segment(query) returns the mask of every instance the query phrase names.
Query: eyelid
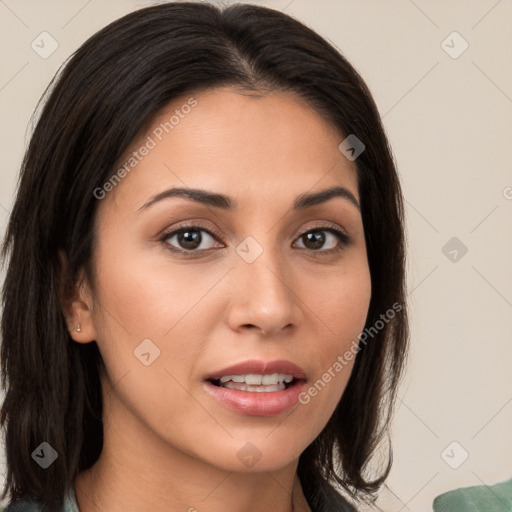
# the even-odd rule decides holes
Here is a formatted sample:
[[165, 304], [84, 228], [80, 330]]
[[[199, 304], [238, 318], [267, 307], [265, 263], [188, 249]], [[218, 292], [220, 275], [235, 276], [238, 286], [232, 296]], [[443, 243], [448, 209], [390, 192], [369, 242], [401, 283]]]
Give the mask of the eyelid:
[[184, 229], [204, 230], [211, 236], [223, 242], [223, 237], [221, 233], [214, 228], [205, 225], [200, 222], [194, 222], [189, 222], [168, 228], [159, 235], [158, 239], [163, 242], [172, 235], [176, 234], [176, 232], [180, 233], [179, 232]]
[[311, 226], [306, 228], [297, 235], [297, 238], [311, 231], [316, 230], [327, 230], [330, 228], [344, 235], [348, 238], [350, 238], [348, 234], [345, 229], [338, 225], [327, 221], [322, 222], [318, 220], [318, 224]]

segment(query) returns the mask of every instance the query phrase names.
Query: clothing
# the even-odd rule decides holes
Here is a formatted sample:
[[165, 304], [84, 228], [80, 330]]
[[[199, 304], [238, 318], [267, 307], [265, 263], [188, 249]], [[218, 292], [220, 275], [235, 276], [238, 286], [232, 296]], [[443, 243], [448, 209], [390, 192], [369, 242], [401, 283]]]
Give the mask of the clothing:
[[434, 512], [510, 512], [512, 509], [512, 479], [491, 486], [481, 485], [456, 489], [437, 496], [433, 503]]
[[[315, 497], [314, 503], [309, 503], [312, 512], [357, 512], [355, 508], [329, 486], [326, 486], [321, 488]], [[22, 501], [9, 506], [2, 512], [40, 512], [40, 508], [36, 502], [26, 501]], [[59, 512], [80, 512], [73, 487], [69, 489], [62, 507]], [[326, 504], [332, 502], [332, 506]]]
[[[17, 503], [9, 505], [5, 510], [5, 512], [39, 512], [40, 510], [38, 503], [31, 501], [22, 501]], [[76, 499], [75, 493], [73, 487], [71, 487], [68, 492], [66, 496], [62, 507], [59, 512], [80, 512], [78, 506]]]

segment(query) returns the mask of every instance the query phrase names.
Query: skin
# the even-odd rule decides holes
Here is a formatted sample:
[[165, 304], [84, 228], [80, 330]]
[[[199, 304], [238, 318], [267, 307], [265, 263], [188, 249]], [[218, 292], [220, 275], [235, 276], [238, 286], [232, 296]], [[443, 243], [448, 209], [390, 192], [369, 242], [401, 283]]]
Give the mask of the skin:
[[[207, 373], [250, 359], [286, 359], [305, 369], [309, 385], [317, 381], [351, 345], [363, 329], [372, 292], [360, 209], [342, 196], [298, 212], [291, 210], [297, 196], [336, 186], [347, 188], [359, 202], [356, 169], [337, 148], [345, 136], [293, 93], [272, 92], [255, 97], [226, 87], [194, 93], [197, 104], [100, 203], [97, 215], [98, 236], [93, 258], [95, 283], [82, 279], [68, 313], [70, 334], [76, 343], [98, 343], [107, 370], [101, 374], [104, 403], [104, 449], [95, 466], [76, 477], [75, 488], [81, 512], [138, 510], [231, 512], [310, 511], [296, 475], [299, 456], [327, 424], [346, 386], [354, 359], [306, 405], [300, 404], [279, 415], [264, 417], [246, 415], [224, 408], [204, 390], [203, 380]], [[182, 198], [167, 198], [137, 212], [151, 197], [174, 186], [200, 188], [228, 195], [239, 204], [239, 210], [230, 212]], [[170, 250], [187, 250], [176, 234], [160, 242], [163, 230], [180, 228], [183, 223], [200, 224], [222, 236], [217, 239], [200, 230], [202, 241], [191, 258]], [[189, 93], [165, 108], [127, 153], [136, 150], [153, 130], [191, 97]], [[160, 356], [146, 367], [133, 354], [143, 339], [149, 339], [160, 349]], [[264, 250], [252, 263], [247, 263], [235, 250], [250, 235]], [[258, 448], [262, 458], [249, 469], [236, 454], [249, 441]], [[320, 227], [334, 225], [351, 236], [348, 246]], [[326, 238], [316, 246], [300, 234], [312, 231]]]

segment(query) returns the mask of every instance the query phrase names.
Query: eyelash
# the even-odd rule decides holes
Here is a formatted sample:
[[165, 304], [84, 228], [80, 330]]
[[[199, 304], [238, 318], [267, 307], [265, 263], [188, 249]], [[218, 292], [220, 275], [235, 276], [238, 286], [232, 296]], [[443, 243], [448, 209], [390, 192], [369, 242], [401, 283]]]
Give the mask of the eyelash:
[[[173, 236], [188, 231], [204, 231], [214, 238], [219, 240], [224, 243], [220, 234], [210, 228], [200, 224], [185, 224], [163, 233], [159, 240], [166, 248], [174, 253], [182, 254], [191, 257], [204, 251], [209, 251], [214, 249], [191, 250], [189, 251], [182, 249], [178, 249], [167, 244], [167, 240]], [[351, 243], [352, 239], [349, 235], [337, 227], [331, 224], [328, 225], [323, 224], [310, 227], [300, 233], [297, 237], [298, 240], [307, 233], [318, 231], [326, 231], [335, 235], [340, 243], [337, 247], [327, 250], [316, 250], [304, 248], [303, 250], [309, 251], [313, 253], [327, 255], [340, 252]]]

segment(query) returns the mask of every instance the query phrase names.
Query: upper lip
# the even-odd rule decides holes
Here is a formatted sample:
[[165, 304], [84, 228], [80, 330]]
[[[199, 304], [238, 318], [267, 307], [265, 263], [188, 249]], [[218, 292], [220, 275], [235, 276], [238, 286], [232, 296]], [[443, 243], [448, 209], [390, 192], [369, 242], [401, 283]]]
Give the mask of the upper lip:
[[257, 360], [248, 360], [243, 362], [233, 365], [211, 373], [206, 376], [204, 380], [217, 380], [224, 376], [233, 375], [237, 375], [258, 374], [263, 375], [279, 373], [291, 375], [296, 379], [306, 379], [306, 374], [303, 369], [290, 361], [282, 360], [267, 361]]

